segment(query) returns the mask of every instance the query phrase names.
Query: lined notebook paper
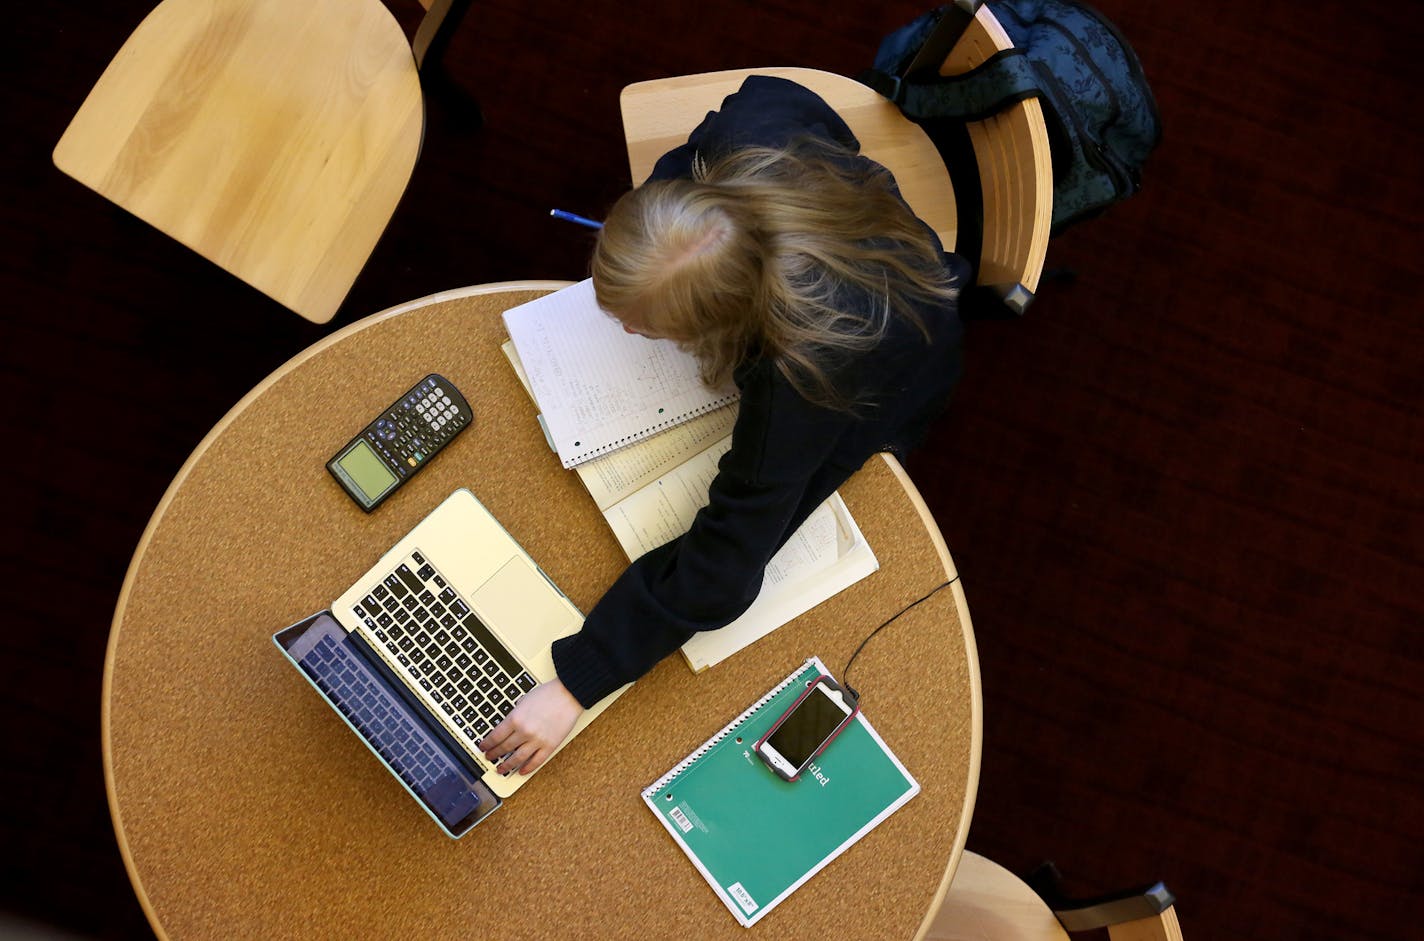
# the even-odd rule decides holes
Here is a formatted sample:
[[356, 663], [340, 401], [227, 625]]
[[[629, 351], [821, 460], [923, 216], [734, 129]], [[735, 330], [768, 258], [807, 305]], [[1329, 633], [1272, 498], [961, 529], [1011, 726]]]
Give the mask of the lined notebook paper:
[[[823, 662], [813, 657], [642, 793], [644, 801], [741, 925], [750, 926], [920, 791], [918, 784], [861, 714], [826, 748], [800, 780], [788, 783], [775, 775], [751, 752], [754, 744], [811, 679], [825, 670]], [[866, 891], [864, 876], [856, 873], [844, 882], [849, 891]]]
[[710, 389], [701, 382], [696, 361], [669, 340], [653, 340], [625, 332], [619, 322], [598, 308], [590, 279], [504, 312], [505, 323], [563, 466], [568, 468], [736, 401], [736, 388]]

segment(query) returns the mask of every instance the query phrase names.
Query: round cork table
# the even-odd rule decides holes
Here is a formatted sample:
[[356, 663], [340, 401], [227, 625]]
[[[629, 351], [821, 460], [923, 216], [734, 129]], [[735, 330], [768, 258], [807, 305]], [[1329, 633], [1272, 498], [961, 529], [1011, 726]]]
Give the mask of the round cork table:
[[[291, 360], [240, 401], [195, 450], [159, 504], [137, 548], [115, 611], [104, 676], [103, 726], [106, 784], [118, 842], [137, 895], [160, 938], [466, 938], [498, 933], [523, 938], [745, 939], [746, 935], [639, 798], [640, 792], [813, 653], [837, 673], [872, 628], [956, 573], [943, 540], [912, 484], [894, 460], [875, 457], [840, 490], [880, 562], [879, 571], [712, 669], [693, 675], [679, 657], [668, 658], [630, 689], [501, 809], [459, 841], [447, 838], [273, 646], [271, 634], [330, 603], [451, 491], [469, 487], [582, 610], [588, 610], [626, 564], [620, 548], [576, 475], [562, 469], [535, 422], [535, 409], [501, 351], [502, 311], [564, 284], [518, 281], [447, 292], [382, 312], [339, 331]], [[757, 927], [770, 937], [907, 939], [924, 935], [963, 851], [978, 780], [981, 726], [978, 668], [967, 608], [958, 580], [872, 639], [855, 664], [868, 718], [922, 786], [922, 792], [781, 903]], [[421, 473], [372, 514], [364, 514], [329, 477], [323, 463], [376, 413], [430, 371], [446, 375], [469, 399], [476, 421]]]

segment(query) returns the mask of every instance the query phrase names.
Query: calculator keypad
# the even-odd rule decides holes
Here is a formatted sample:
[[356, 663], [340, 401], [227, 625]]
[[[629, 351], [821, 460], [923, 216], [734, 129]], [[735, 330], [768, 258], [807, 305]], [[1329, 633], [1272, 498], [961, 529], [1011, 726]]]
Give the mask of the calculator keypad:
[[470, 416], [459, 400], [436, 377], [428, 377], [367, 429], [366, 439], [382, 454], [401, 477], [409, 476], [461, 430], [469, 422]]

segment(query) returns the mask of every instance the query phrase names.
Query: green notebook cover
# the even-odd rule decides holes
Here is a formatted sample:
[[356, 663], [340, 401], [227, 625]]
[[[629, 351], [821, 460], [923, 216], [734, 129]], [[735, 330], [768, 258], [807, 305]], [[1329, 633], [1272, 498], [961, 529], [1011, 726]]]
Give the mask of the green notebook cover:
[[797, 782], [786, 782], [775, 775], [752, 751], [756, 742], [815, 676], [826, 671], [821, 661], [814, 657], [651, 786], [642, 791], [643, 799], [742, 925], [750, 926], [830, 861], [919, 792], [919, 785], [860, 714], [826, 749]]

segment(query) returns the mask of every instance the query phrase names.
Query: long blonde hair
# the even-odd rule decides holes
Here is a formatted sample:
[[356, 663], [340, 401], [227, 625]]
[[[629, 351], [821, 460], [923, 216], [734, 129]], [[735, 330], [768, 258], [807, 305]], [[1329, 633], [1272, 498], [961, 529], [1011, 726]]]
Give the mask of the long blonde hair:
[[746, 148], [709, 164], [696, 178], [650, 182], [624, 195], [608, 213], [594, 249], [591, 270], [598, 302], [606, 310], [651, 334], [674, 340], [698, 359], [704, 381], [714, 385], [727, 381], [735, 368], [751, 356], [769, 356], [798, 393], [810, 400], [838, 408], [851, 405], [831, 377], [837, 363], [880, 342], [892, 317], [904, 317], [929, 336], [916, 305], [950, 302], [958, 293], [927, 230], [895, 194], [891, 175], [876, 164], [819, 141], [797, 141], [783, 148]]

